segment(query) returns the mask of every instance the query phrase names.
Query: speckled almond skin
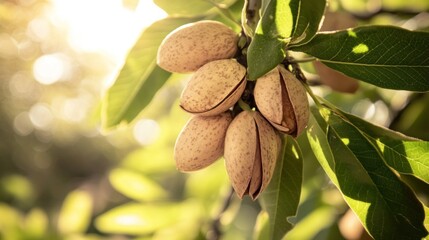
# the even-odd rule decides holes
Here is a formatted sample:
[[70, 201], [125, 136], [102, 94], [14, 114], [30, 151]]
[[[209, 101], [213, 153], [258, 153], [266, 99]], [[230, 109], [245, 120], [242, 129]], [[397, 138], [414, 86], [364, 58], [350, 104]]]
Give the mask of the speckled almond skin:
[[234, 118], [227, 130], [225, 141], [225, 150], [224, 155], [227, 171], [233, 187], [237, 194], [241, 198], [247, 194], [254, 200], [257, 199], [260, 194], [266, 187], [271, 180], [274, 169], [280, 150], [280, 138], [272, 127], [262, 116], [259, 112], [251, 111], [243, 111]]
[[281, 131], [287, 133], [293, 133], [296, 129], [296, 121], [290, 101], [288, 101], [288, 95], [281, 77], [279, 68], [274, 68], [273, 70], [258, 79], [254, 91], [255, 101], [258, 107], [258, 109], [271, 124]]
[[280, 153], [281, 149], [281, 139], [273, 128], [263, 117], [260, 113], [256, 113], [254, 117], [258, 129], [259, 143], [259, 148], [261, 156], [262, 174], [262, 181], [260, 190], [256, 192], [251, 192], [249, 193], [252, 199], [256, 199], [259, 195], [268, 185], [272, 177], [276, 163]]
[[233, 187], [238, 196], [242, 198], [248, 191], [249, 184], [253, 174], [253, 166], [255, 161], [256, 151], [258, 145], [257, 140], [256, 124], [254, 120], [251, 112], [244, 111], [235, 117], [228, 128], [225, 140], [225, 147], [224, 154], [226, 169]]
[[258, 79], [257, 78], [256, 85], [254, 91], [255, 101], [257, 101], [258, 106], [258, 110], [268, 119], [273, 122], [277, 124], [281, 124], [283, 117], [282, 98], [281, 93], [280, 74], [278, 68], [274, 68], [274, 69]]
[[177, 138], [174, 150], [174, 156], [178, 170], [185, 172], [200, 170], [210, 165], [222, 156], [224, 151], [224, 141], [227, 129], [232, 119], [231, 112], [225, 112], [215, 116], [206, 117], [202, 116], [193, 116], [186, 124]]
[[180, 107], [186, 111], [193, 114], [205, 116], [214, 116], [227, 110], [235, 104], [241, 96], [246, 86], [246, 81], [245, 76], [246, 72], [246, 68], [233, 59], [224, 59], [210, 62], [206, 64], [197, 71], [195, 72], [183, 91], [180, 98]]
[[300, 135], [305, 129], [308, 123], [309, 117], [309, 106], [307, 94], [305, 89], [302, 84], [291, 72], [287, 70], [283, 67], [279, 67], [282, 77], [285, 83], [286, 89], [289, 94], [289, 99], [293, 108], [293, 112], [294, 112], [297, 125], [296, 133], [295, 131], [292, 136], [296, 137]]
[[162, 68], [170, 72], [185, 73], [195, 71], [205, 64], [215, 60], [232, 58], [238, 50], [237, 46], [238, 36], [233, 30], [222, 23], [215, 21], [206, 20], [184, 25], [176, 29], [166, 36], [159, 47], [157, 57], [157, 64]]
[[299, 136], [306, 126], [308, 122], [309, 114], [309, 105], [305, 89], [296, 77], [290, 72], [283, 67], [279, 66], [257, 80], [254, 91], [255, 101], [258, 109], [262, 114], [275, 128], [284, 133], [289, 134], [295, 137]]

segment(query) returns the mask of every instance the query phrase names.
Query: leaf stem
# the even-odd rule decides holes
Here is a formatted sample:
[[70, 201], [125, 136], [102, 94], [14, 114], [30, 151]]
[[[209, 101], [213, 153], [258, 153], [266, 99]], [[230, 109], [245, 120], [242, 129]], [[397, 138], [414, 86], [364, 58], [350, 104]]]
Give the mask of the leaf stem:
[[288, 60], [290, 64], [291, 63], [302, 63], [315, 61], [317, 59], [314, 57], [305, 57], [307, 58], [295, 59], [292, 58]]
[[313, 92], [309, 86], [308, 84], [304, 83], [302, 83], [307, 92], [313, 100], [314, 102], [318, 107], [318, 108], [322, 108], [323, 106], [322, 102], [321, 104], [318, 98]]
[[250, 111], [251, 109], [251, 107], [245, 102], [241, 99], [239, 99], [238, 104], [240, 108], [244, 111]]

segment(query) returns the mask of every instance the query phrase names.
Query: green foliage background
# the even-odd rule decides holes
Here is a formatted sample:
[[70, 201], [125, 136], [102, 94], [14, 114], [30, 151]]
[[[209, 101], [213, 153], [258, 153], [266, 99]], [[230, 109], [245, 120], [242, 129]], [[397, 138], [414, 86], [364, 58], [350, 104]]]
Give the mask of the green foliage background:
[[[373, 70], [368, 65], [368, 72], [374, 76], [363, 81], [355, 94], [340, 94], [318, 83], [312, 64], [303, 64], [302, 68], [308, 76], [314, 92], [335, 107], [314, 109], [309, 131], [295, 140], [290, 139], [285, 147], [287, 161], [277, 168], [279, 174], [259, 203], [232, 197], [229, 207], [223, 213], [222, 208], [230, 193], [229, 182], [221, 159], [205, 170], [190, 174], [177, 173], [172, 155], [175, 139], [189, 116], [178, 108], [177, 99], [189, 75], [170, 74], [158, 68], [154, 61], [158, 44], [169, 31], [185, 23], [205, 19], [220, 20], [238, 32], [244, 2], [239, 0], [193, 1], [153, 0], [171, 16], [142, 30], [142, 34], [130, 52], [114, 86], [102, 93], [103, 81], [115, 68], [105, 55], [75, 51], [65, 39], [63, 26], [54, 22], [45, 22], [50, 30], [47, 38], [40, 39], [28, 34], [30, 23], [41, 16], [52, 3], [44, 0], [28, 1], [0, 1], [0, 239], [206, 239], [217, 223], [223, 233], [223, 239], [261, 239], [278, 238], [291, 229], [285, 239], [346, 239], [341, 225], [350, 211], [347, 203], [363, 209], [369, 207], [353, 198], [343, 199], [341, 192], [355, 193], [355, 189], [364, 186], [387, 199], [393, 188], [411, 206], [417, 201], [403, 184], [407, 183], [425, 207], [426, 229], [429, 224], [428, 147], [414, 140], [368, 123], [344, 112], [352, 113], [368, 121], [429, 142], [429, 97], [427, 93], [390, 90], [379, 87], [427, 91], [428, 77], [417, 72], [403, 84], [391, 87], [384, 73], [389, 72], [402, 81], [409, 73], [401, 63], [407, 55], [415, 60], [413, 67], [427, 67], [426, 52], [413, 52], [413, 45], [393, 45], [393, 55], [384, 59], [385, 68]], [[340, 42], [351, 41], [345, 46], [351, 49], [358, 44], [344, 31], [334, 35], [319, 35], [305, 46], [319, 26], [310, 24], [322, 17], [318, 14], [292, 16], [292, 25], [283, 30], [264, 22], [255, 30], [255, 41], [249, 49], [249, 55], [272, 54], [257, 48], [268, 43], [276, 47], [271, 50], [277, 53], [287, 45], [293, 50], [313, 55], [334, 69], [350, 71], [355, 78], [361, 76], [339, 62], [357, 63], [361, 58], [336, 59], [332, 56], [345, 57], [342, 53], [316, 51], [329, 47], [323, 40], [330, 38]], [[427, 32], [429, 28], [429, 2], [417, 0], [351, 1], [331, 0], [328, 7], [333, 11], [346, 12], [358, 19], [359, 25], [380, 24], [404, 27]], [[31, 72], [34, 63], [40, 56], [58, 52], [67, 56], [73, 67], [66, 81], [45, 85], [38, 83]], [[150, 145], [142, 146], [134, 139], [132, 130], [141, 119], [153, 119], [161, 129], [161, 135]], [[382, 212], [375, 221], [388, 222], [398, 218], [395, 211], [402, 216], [412, 216], [410, 223], [424, 217], [421, 212], [389, 203], [376, 210]], [[395, 169], [401, 175], [383, 191], [373, 185], [367, 186], [368, 179], [391, 174], [389, 168]], [[387, 163], [367, 176], [366, 165], [356, 165], [359, 159], [366, 159], [375, 155]], [[78, 105], [84, 117], [75, 120], [63, 116], [62, 111], [71, 103]], [[370, 145], [372, 150], [383, 149], [383, 156], [362, 151], [365, 147], [348, 144], [346, 140], [354, 137]], [[346, 179], [343, 168], [356, 170], [356, 186], [342, 185]], [[261, 62], [247, 62], [256, 67], [250, 78], [255, 79], [264, 73]], [[302, 0], [302, 9], [316, 11], [325, 4], [314, 5]], [[382, 28], [401, 36], [406, 42], [408, 32], [394, 28]], [[33, 118], [38, 111], [50, 120], [44, 125]], [[261, 35], [267, 28], [277, 37], [273, 40]], [[349, 156], [334, 168], [330, 165], [340, 156]], [[123, 1], [124, 5], [133, 10], [138, 1]], [[283, 53], [270, 64], [274, 67], [287, 53]], [[270, 1], [263, 1], [263, 9], [282, 9], [270, 7]], [[357, 29], [356, 34], [373, 30], [362, 27]], [[425, 41], [413, 35], [409, 41]], [[385, 236], [376, 226], [373, 232]], [[286, 219], [282, 216], [293, 216], [298, 205], [297, 215]], [[355, 214], [366, 217], [366, 210]], [[365, 42], [369, 48], [378, 43]], [[283, 1], [292, 5], [298, 1]], [[270, 206], [274, 198], [278, 204]]]

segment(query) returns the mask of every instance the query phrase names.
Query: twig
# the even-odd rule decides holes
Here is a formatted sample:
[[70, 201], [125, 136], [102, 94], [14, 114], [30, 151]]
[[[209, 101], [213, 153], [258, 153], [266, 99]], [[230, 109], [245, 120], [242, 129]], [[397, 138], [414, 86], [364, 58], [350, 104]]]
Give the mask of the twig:
[[314, 57], [307, 57], [303, 58], [297, 59], [292, 58], [288, 60], [290, 64], [291, 63], [302, 63], [315, 61], [317, 59]]
[[293, 57], [289, 56], [285, 58], [282, 63], [286, 66], [290, 65], [292, 68], [292, 73], [301, 81], [305, 83], [306, 83], [307, 80], [298, 63]]
[[324, 104], [320, 103], [319, 99], [313, 92], [310, 87], [310, 86], [305, 83], [303, 83], [303, 85], [307, 92], [313, 100], [316, 105], [318, 108], [322, 108]]
[[301, 69], [298, 63], [291, 57], [287, 57], [283, 62], [283, 64], [288, 65], [290, 64], [292, 66], [293, 72], [292, 70], [293, 73], [302, 83], [307, 92], [313, 100], [315, 104], [319, 107], [322, 107], [322, 105], [319, 101], [318, 97], [314, 94], [310, 87], [307, 83], [307, 79]]
[[207, 239], [210, 240], [216, 240], [220, 239], [223, 233], [221, 229], [220, 222], [223, 215], [229, 207], [232, 201], [232, 199], [234, 192], [233, 188], [231, 187], [229, 192], [225, 197], [222, 204], [221, 208], [219, 212], [213, 220], [211, 224], [211, 228], [209, 232], [207, 234]]

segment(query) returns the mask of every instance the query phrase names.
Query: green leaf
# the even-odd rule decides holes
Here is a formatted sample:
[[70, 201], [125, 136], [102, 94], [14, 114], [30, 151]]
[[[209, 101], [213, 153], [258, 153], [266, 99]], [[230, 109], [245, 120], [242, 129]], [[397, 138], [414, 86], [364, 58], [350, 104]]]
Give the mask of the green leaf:
[[306, 131], [308, 140], [312, 150], [315, 156], [328, 176], [334, 183], [338, 182], [334, 171], [335, 161], [326, 136], [326, 133], [328, 129], [328, 125], [321, 116], [317, 110], [319, 109], [311, 108], [312, 113], [309, 119], [308, 130]]
[[355, 126], [364, 136], [372, 141], [383, 155], [385, 162], [391, 167], [400, 173], [413, 175], [428, 183], [429, 183], [429, 142], [412, 138], [386, 128], [374, 125], [360, 118], [353, 115], [342, 112], [340, 113]]
[[[318, 239], [318, 240], [322, 239], [319, 234], [326, 228], [335, 223], [336, 220], [335, 217], [338, 214], [334, 208], [324, 205], [319, 205], [316, 209], [312, 210], [304, 219], [297, 223], [296, 227], [292, 230], [285, 236], [284, 240], [310, 239]], [[340, 238], [329, 238], [332, 239], [342, 239]]]
[[295, 26], [294, 32], [292, 36], [292, 40], [291, 44], [298, 45], [304, 44], [312, 39], [320, 28], [320, 24], [323, 17], [325, 8], [327, 3], [326, 0], [301, 0], [300, 3], [299, 11], [297, 15], [296, 28]]
[[328, 66], [345, 74], [352, 77], [383, 88], [408, 90], [415, 91], [429, 91], [429, 82], [427, 78], [429, 75], [429, 48], [426, 46], [429, 41], [429, 32], [414, 32], [391, 26], [364, 26], [337, 32], [323, 32], [318, 34], [308, 43], [301, 46], [291, 48], [291, 50], [304, 52], [317, 58]]
[[242, 29], [241, 23], [240, 25], [242, 11], [244, 3], [244, 0], [238, 0], [230, 6], [221, 5], [220, 8], [217, 8], [217, 12], [220, 14], [214, 15], [210, 15], [209, 18], [210, 20], [217, 21], [221, 22], [230, 27], [235, 32], [240, 32]]
[[9, 198], [14, 199], [14, 202], [18, 202], [22, 203], [27, 201], [30, 199], [34, 199], [35, 191], [34, 192], [34, 187], [29, 179], [23, 176], [16, 174], [9, 174], [11, 175], [2, 176], [0, 179], [0, 188], [2, 192], [2, 194], [5, 194]]
[[[329, 157], [334, 162], [328, 166], [331, 168], [328, 172], [335, 174], [335, 178], [331, 179], [337, 186], [343, 194], [346, 201], [359, 218], [369, 233], [376, 239], [419, 239], [426, 235], [427, 233], [423, 226], [424, 214], [422, 206], [413, 193], [384, 163], [382, 156], [370, 142], [352, 125], [345, 121], [339, 116], [325, 108], [321, 112], [321, 113], [329, 125], [326, 133], [328, 142], [332, 153]], [[326, 161], [322, 158], [318, 160], [323, 162]]]
[[230, 6], [238, 0], [173, 0], [175, 1], [167, 0], [153, 0], [156, 5], [157, 5], [165, 11], [170, 15], [189, 16], [198, 16], [210, 14], [209, 13], [210, 10], [214, 10], [215, 4], [219, 4], [225, 7]]
[[228, 189], [230, 186], [223, 159], [219, 159], [209, 167], [199, 171], [194, 172], [187, 177], [185, 189], [186, 196], [192, 198], [199, 199], [200, 202], [206, 204], [206, 206], [210, 207], [214, 204], [217, 204], [217, 199], [222, 198], [223, 190]]
[[294, 29], [295, 17], [299, 7], [299, 0], [271, 0], [268, 5], [259, 22], [255, 32], [255, 36], [249, 46], [247, 58], [248, 66], [248, 79], [255, 80], [263, 75], [278, 65], [286, 56], [285, 47], [289, 42]]
[[303, 166], [301, 150], [295, 140], [291, 137], [287, 137], [287, 141], [284, 137], [284, 148], [282, 153], [282, 157], [277, 163], [271, 182], [262, 194], [260, 199], [262, 207], [268, 212], [270, 224], [270, 239], [281, 239], [293, 226], [287, 219], [288, 217], [295, 216], [299, 202], [301, 190], [302, 178], [302, 170]]
[[17, 229], [22, 223], [22, 215], [18, 210], [3, 202], [0, 202], [0, 215], [2, 216], [0, 219], [0, 223], [2, 227], [2, 233], [5, 231]]
[[180, 206], [171, 204], [149, 205], [133, 203], [128, 203], [112, 209], [96, 218], [95, 223], [96, 228], [102, 232], [106, 233], [139, 235], [151, 233], [159, 229], [161, 229], [174, 223], [180, 218]]
[[103, 101], [102, 110], [102, 126], [107, 129], [114, 127], [122, 123], [129, 123], [136, 117], [141, 110], [149, 104], [152, 98], [159, 89], [164, 84], [171, 74], [163, 70], [156, 65], [156, 56], [158, 47], [165, 36], [176, 28], [194, 20], [189, 18], [167, 18], [154, 23], [144, 31], [135, 45], [131, 50], [124, 65], [121, 70], [114, 84], [109, 88]]
[[[46, 213], [40, 209], [36, 208], [33, 208], [26, 216], [23, 224], [27, 234], [30, 235], [36, 239], [43, 239], [47, 232], [48, 232], [49, 222], [48, 217]], [[4, 217], [3, 214], [2, 217]]]
[[[261, 5], [260, 10], [263, 14], [264, 13], [268, 6], [271, 1], [272, 0], [261, 0]], [[246, 0], [248, 1], [250, 0]]]
[[268, 213], [264, 211], [261, 211], [258, 215], [256, 221], [253, 237], [254, 240], [261, 240], [270, 239], [270, 234], [269, 217]]
[[90, 223], [91, 218], [92, 214], [93, 202], [91, 197], [89, 193], [85, 191], [80, 190], [76, 190], [69, 193], [65, 199], [59, 214], [58, 221], [58, 231], [63, 234], [82, 233], [86, 231]]
[[142, 174], [139, 174], [133, 171], [122, 169], [113, 169], [109, 175], [109, 179], [112, 185], [117, 191], [130, 198], [140, 201], [150, 201], [159, 200], [165, 198], [167, 194], [161, 186], [152, 180], [146, 177]]
[[[154, 204], [128, 203], [114, 208], [102, 214], [95, 219], [95, 227], [100, 231], [104, 233], [114, 234], [137, 235], [146, 235], [154, 233], [151, 239], [184, 239], [183, 233], [175, 233], [178, 231], [183, 231], [188, 234], [188, 239], [193, 239], [197, 228], [201, 226], [201, 221], [204, 215], [202, 214], [207, 214], [206, 210], [202, 207], [198, 201], [192, 200], [186, 200], [179, 203], [162, 203]], [[156, 237], [159, 233], [161, 236]]]
[[[366, 229], [376, 239], [389, 239], [389, 233], [391, 238], [398, 237], [408, 233], [397, 233], [410, 231], [416, 234], [423, 229], [416, 229], [407, 224], [401, 223], [407, 217], [413, 220], [409, 223], [414, 223], [423, 217], [421, 212], [416, 212], [409, 208], [418, 208], [422, 206], [415, 198], [413, 193], [401, 182], [396, 177], [383, 163], [382, 160], [378, 160], [370, 159], [372, 154], [377, 155], [379, 154], [370, 149], [360, 150], [363, 154], [368, 155], [365, 163], [367, 167], [371, 164], [373, 168], [369, 171], [364, 168], [357, 157], [339, 137], [333, 128], [329, 127], [318, 112], [313, 112], [307, 133], [309, 142], [313, 151], [321, 165], [331, 180], [342, 193], [345, 200], [359, 218]], [[412, 234], [400, 239], [413, 239]], [[392, 195], [390, 201], [386, 201], [386, 195]], [[390, 209], [395, 204], [401, 205], [396, 208]], [[351, 138], [347, 141], [344, 139], [350, 146]], [[380, 191], [380, 186], [383, 190], [384, 196]], [[369, 144], [364, 139], [363, 144]], [[328, 133], [329, 137], [329, 142], [326, 134]], [[383, 175], [388, 175], [385, 179]], [[373, 176], [377, 181], [373, 181]], [[409, 227], [409, 229], [401, 229]]]
[[429, 231], [429, 208], [425, 206], [424, 207], [425, 215], [425, 219], [424, 224], [427, 231]]

